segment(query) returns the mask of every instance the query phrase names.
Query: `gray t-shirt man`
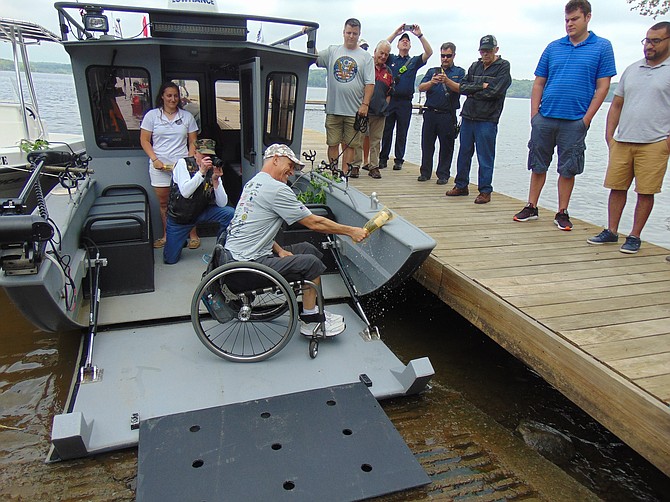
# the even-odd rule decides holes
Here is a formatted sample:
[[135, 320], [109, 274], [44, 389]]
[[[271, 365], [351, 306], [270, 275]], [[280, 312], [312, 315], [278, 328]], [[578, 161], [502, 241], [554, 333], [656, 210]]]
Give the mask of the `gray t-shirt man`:
[[311, 211], [298, 201], [295, 194], [288, 185], [277, 180], [265, 172], [260, 172], [247, 182], [237, 205], [234, 216], [228, 228], [228, 233], [225, 247], [236, 261], [246, 261], [255, 260], [261, 257], [271, 255], [275, 236], [279, 230], [283, 221], [290, 225], [312, 215]]
[[359, 46], [352, 50], [348, 49], [343, 45], [331, 45], [327, 49], [319, 51], [316, 66], [327, 68], [327, 87], [326, 114], [354, 117], [363, 101], [365, 85], [375, 85], [375, 73], [373, 57]]
[[654, 143], [667, 139], [670, 132], [668, 127], [670, 112], [670, 57], [653, 67], [643, 58], [627, 68], [622, 75], [614, 94], [625, 99], [617, 129], [614, 135], [614, 139], [619, 142], [639, 143], [643, 144]]

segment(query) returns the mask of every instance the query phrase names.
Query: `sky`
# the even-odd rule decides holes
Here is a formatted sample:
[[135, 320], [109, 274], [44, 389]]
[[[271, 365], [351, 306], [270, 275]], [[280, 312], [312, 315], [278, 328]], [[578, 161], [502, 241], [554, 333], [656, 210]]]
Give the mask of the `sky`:
[[[418, 24], [435, 52], [425, 67], [439, 66], [439, 46], [449, 40], [457, 45], [456, 64], [466, 69], [478, 56], [478, 41], [483, 35], [492, 34], [498, 39], [499, 55], [511, 62], [512, 77], [516, 79], [532, 79], [537, 62], [545, 46], [551, 41], [564, 36], [564, 6], [567, 0], [539, 0], [535, 2], [524, 0], [473, 0], [469, 2], [443, 2], [432, 1], [415, 4], [411, 1], [379, 2], [375, 0], [364, 1], [280, 0], [217, 0], [219, 11], [312, 21], [320, 24], [317, 34], [317, 48], [324, 48], [332, 44], [341, 44], [344, 21], [350, 17], [357, 17], [362, 23], [362, 35], [374, 49], [377, 42], [388, 37], [401, 23]], [[641, 39], [645, 37], [647, 29], [657, 22], [669, 19], [645, 17], [631, 10], [626, 0], [591, 0], [593, 13], [588, 29], [612, 41], [619, 76], [628, 65], [643, 57]], [[2, 0], [2, 17], [34, 22], [58, 34], [57, 14], [52, 0], [32, 0], [25, 2], [14, 0]], [[30, 61], [69, 62], [64, 48], [51, 44], [47, 46], [34, 47], [29, 50]], [[125, 36], [138, 33], [142, 27], [137, 19], [122, 19], [122, 29]], [[167, 0], [136, 0], [135, 4], [147, 7], [166, 8]], [[411, 56], [422, 53], [421, 41], [411, 35]], [[263, 35], [267, 42], [277, 40], [272, 35], [272, 25], [263, 24]], [[10, 44], [0, 44], [0, 58], [11, 58]], [[255, 40], [260, 24], [249, 24], [250, 39]], [[101, 3], [112, 5], [132, 5], [130, 1], [108, 0]], [[301, 42], [292, 42], [296, 48], [304, 47]], [[397, 53], [397, 39], [391, 45]]]

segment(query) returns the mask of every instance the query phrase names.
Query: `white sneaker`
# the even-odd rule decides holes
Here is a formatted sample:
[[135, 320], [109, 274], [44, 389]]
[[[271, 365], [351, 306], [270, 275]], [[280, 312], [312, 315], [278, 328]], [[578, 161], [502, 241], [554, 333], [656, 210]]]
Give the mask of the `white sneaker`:
[[[305, 336], [309, 337], [322, 335], [319, 319], [312, 322], [306, 322], [312, 319], [302, 320], [301, 318], [300, 323], [300, 333]], [[325, 325], [325, 333], [326, 337], [333, 337], [339, 335], [347, 328], [342, 317], [342, 322], [338, 322], [331, 319], [326, 318]], [[318, 314], [313, 315], [318, 318]], [[310, 316], [302, 316], [305, 317], [312, 317]]]
[[327, 321], [330, 321], [334, 323], [340, 323], [344, 324], [344, 316], [336, 314], [333, 313], [326, 310], [324, 310], [324, 313]]

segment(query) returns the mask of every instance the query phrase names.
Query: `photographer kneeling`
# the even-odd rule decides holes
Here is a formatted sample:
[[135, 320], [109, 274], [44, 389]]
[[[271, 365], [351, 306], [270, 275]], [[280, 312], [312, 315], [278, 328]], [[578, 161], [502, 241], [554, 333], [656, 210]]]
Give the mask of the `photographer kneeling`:
[[179, 261], [181, 253], [191, 228], [200, 222], [219, 222], [218, 236], [225, 231], [234, 214], [234, 208], [227, 206], [228, 198], [222, 184], [222, 162], [215, 157], [215, 142], [210, 139], [198, 139], [194, 157], [182, 158], [175, 164], [169, 198], [167, 216], [166, 243], [164, 249], [164, 263], [173, 264]]

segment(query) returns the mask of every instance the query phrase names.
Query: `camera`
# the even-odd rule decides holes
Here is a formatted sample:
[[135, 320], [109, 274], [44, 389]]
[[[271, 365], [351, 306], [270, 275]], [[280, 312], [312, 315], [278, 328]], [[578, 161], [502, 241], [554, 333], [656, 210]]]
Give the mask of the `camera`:
[[404, 24], [403, 30], [404, 29], [406, 31], [412, 31], [414, 27], [414, 25], [412, 24]]
[[224, 166], [224, 160], [223, 160], [218, 157], [214, 155], [210, 156], [210, 157], [213, 167], [223, 168]]

